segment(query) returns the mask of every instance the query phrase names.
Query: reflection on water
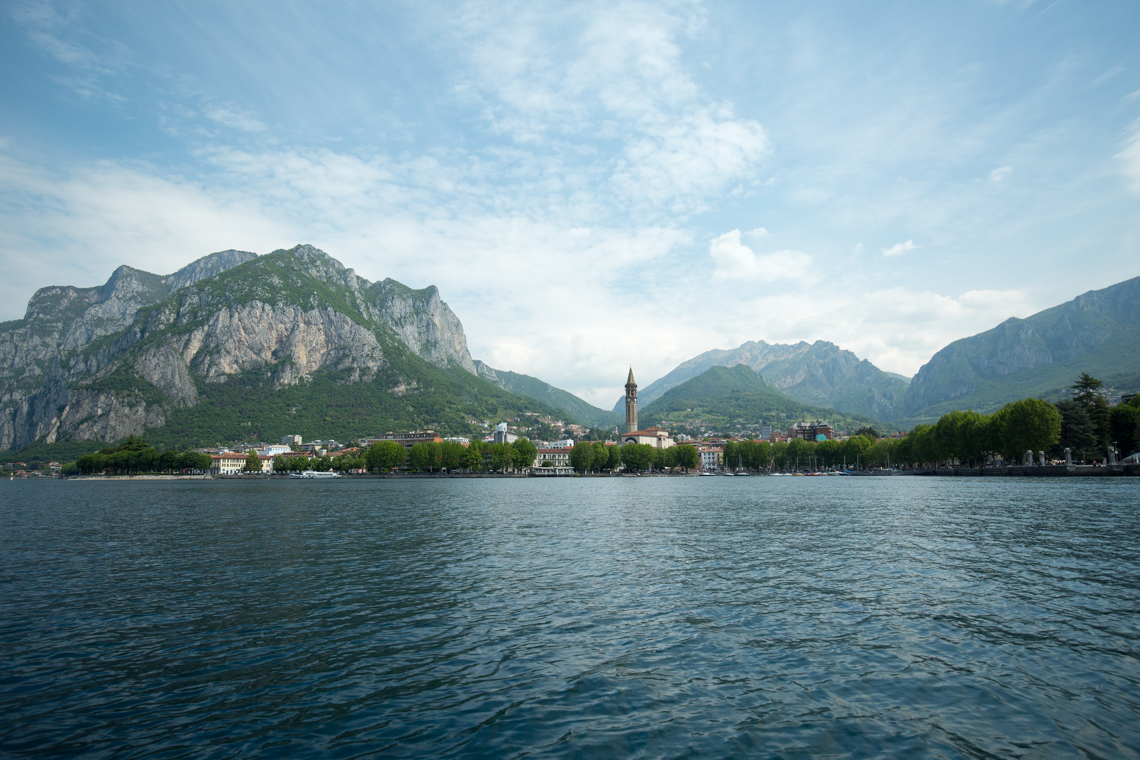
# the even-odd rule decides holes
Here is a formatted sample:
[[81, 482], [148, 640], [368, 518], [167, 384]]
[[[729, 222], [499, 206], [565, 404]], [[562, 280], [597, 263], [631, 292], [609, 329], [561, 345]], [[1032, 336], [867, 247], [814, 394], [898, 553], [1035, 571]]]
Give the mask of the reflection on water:
[[708, 756], [1136, 757], [1140, 746], [1140, 482], [984, 479], [615, 479], [569, 480], [101, 483], [12, 482], [0, 489], [0, 753], [110, 754], [126, 757], [385, 753], [397, 756]]

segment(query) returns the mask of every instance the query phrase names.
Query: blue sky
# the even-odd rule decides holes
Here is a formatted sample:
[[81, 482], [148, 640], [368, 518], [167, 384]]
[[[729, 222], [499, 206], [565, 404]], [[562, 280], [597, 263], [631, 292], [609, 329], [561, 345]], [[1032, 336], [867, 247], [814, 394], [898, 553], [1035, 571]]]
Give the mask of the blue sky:
[[206, 253], [232, 247], [264, 253], [304, 241], [319, 246], [368, 279], [394, 278], [416, 288], [435, 283], [464, 324], [473, 354], [496, 367], [537, 375], [607, 408], [619, 394], [629, 363], [644, 384], [698, 353], [751, 341], [833, 340], [887, 370], [911, 374], [945, 343], [1140, 274], [1140, 6], [1135, 2], [767, 3], [343, 3], [179, 3], [17, 2], [0, 16], [0, 299], [0, 319], [18, 319], [33, 291], [48, 284], [98, 285], [122, 262], [163, 275]]

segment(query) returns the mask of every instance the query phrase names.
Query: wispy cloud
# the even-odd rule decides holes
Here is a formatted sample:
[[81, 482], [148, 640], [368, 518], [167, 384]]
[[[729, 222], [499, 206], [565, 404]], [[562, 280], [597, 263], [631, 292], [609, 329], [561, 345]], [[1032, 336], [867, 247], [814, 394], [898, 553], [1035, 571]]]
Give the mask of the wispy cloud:
[[989, 178], [991, 182], [998, 183], [1002, 182], [1005, 179], [1012, 173], [1013, 169], [1009, 166], [1004, 166], [1002, 167], [996, 168], [990, 172]]
[[916, 249], [917, 247], [911, 239], [904, 242], [900, 242], [888, 248], [881, 249], [882, 256], [889, 257], [896, 256], [904, 254]]
[[1121, 66], [1117, 65], [1106, 71], [1097, 77], [1092, 81], [1091, 85], [1095, 86], [1123, 72], [1124, 68]]
[[1121, 171], [1128, 182], [1129, 186], [1134, 193], [1140, 194], [1140, 120], [1133, 122], [1125, 139], [1124, 149], [1114, 157], [1119, 161]]
[[73, 5], [63, 12], [59, 8], [60, 4], [49, 0], [27, 0], [12, 7], [12, 17], [23, 29], [29, 40], [47, 55], [67, 68], [70, 73], [66, 75], [55, 75], [54, 79], [83, 97], [102, 97], [120, 103], [123, 97], [109, 89], [102, 82], [109, 76], [122, 71], [129, 56], [126, 47], [116, 41], [103, 39], [89, 33], [82, 23], [81, 12], [83, 6]]
[[265, 132], [266, 126], [252, 115], [232, 105], [215, 106], [204, 109], [203, 113], [208, 118], [222, 125], [245, 132], [254, 133]]

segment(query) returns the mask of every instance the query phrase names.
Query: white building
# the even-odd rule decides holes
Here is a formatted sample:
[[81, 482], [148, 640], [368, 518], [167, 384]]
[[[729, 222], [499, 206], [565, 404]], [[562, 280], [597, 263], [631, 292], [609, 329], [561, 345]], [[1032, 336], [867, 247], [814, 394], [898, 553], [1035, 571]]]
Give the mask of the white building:
[[280, 454], [290, 453], [291, 449], [288, 445], [267, 445], [257, 449], [257, 452], [262, 456], [271, 458]]
[[286, 435], [281, 438], [281, 444], [288, 448], [294, 445], [300, 446], [302, 443], [302, 437], [299, 435]]
[[655, 427], [651, 427], [644, 430], [637, 430], [627, 433], [621, 437], [621, 443], [648, 444], [661, 449], [672, 447], [675, 443], [668, 431]]
[[705, 470], [718, 470], [723, 462], [723, 447], [699, 447], [699, 453], [701, 464], [701, 468]]
[[571, 438], [552, 442], [547, 445], [547, 448], [573, 448], [575, 444], [574, 439]]
[[517, 440], [519, 436], [508, 431], [506, 422], [501, 422], [496, 427], [493, 436], [493, 443], [512, 443]]
[[549, 461], [556, 467], [569, 467], [571, 449], [563, 447], [546, 447], [538, 450], [535, 460], [535, 467], [540, 468], [544, 461]]

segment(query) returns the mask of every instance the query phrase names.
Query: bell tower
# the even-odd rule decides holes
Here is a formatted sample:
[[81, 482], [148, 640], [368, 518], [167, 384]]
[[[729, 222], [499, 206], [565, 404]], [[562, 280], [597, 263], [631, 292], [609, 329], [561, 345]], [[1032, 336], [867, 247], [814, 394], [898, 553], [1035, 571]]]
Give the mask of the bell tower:
[[637, 400], [637, 385], [630, 367], [630, 369], [625, 387], [626, 434], [638, 431]]

